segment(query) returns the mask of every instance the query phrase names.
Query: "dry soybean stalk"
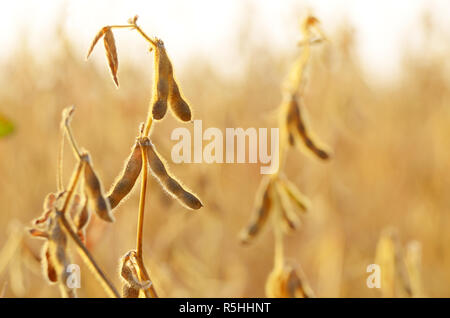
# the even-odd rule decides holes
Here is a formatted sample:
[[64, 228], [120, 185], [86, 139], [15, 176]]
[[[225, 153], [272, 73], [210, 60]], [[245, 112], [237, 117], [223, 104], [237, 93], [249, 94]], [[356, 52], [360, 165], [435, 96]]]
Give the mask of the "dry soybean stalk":
[[[141, 132], [137, 142], [126, 164], [123, 172], [111, 189], [107, 199], [113, 210], [132, 189], [137, 178], [141, 173], [141, 184], [136, 244], [136, 250], [133, 254], [137, 269], [137, 274], [141, 284], [149, 282], [148, 286], [138, 288], [127, 283], [124, 286], [124, 295], [128, 297], [138, 296], [140, 290], [144, 291], [146, 297], [157, 297], [156, 291], [145, 268], [143, 254], [143, 230], [148, 180], [148, 168], [149, 166], [153, 176], [158, 180], [162, 187], [166, 191], [186, 207], [195, 210], [203, 206], [201, 202], [195, 195], [188, 191], [173, 177], [169, 174], [165, 166], [164, 161], [156, 151], [149, 138], [154, 120], [163, 120], [169, 106], [172, 113], [179, 120], [187, 122], [192, 119], [191, 109], [181, 94], [180, 89], [174, 77], [172, 64], [169, 58], [162, 40], [149, 37], [137, 24], [137, 16], [128, 20], [128, 25], [113, 25], [103, 27], [96, 35], [89, 50], [87, 57], [90, 55], [97, 42], [104, 36], [106, 53], [111, 72], [117, 86], [117, 69], [118, 63], [115, 43], [113, 39], [112, 30], [125, 28], [136, 30], [150, 45], [150, 51], [154, 51], [154, 77], [151, 100], [145, 124], [141, 128]], [[129, 263], [123, 263], [122, 267], [126, 270]]]
[[[138, 227], [136, 243], [136, 256], [137, 264], [139, 268], [139, 274], [142, 281], [151, 281], [145, 266], [143, 258], [143, 232], [144, 218], [146, 198], [148, 169], [147, 166], [147, 153], [145, 148], [140, 141], [140, 145], [143, 167], [141, 177], [141, 188], [139, 205], [138, 218]], [[146, 297], [158, 297], [153, 285], [152, 283], [149, 288], [144, 290]], [[151, 126], [152, 121], [150, 121]]]
[[284, 102], [279, 106], [281, 135], [280, 150], [281, 157], [280, 164], [277, 171], [269, 177], [265, 177], [256, 199], [256, 208], [250, 224], [241, 235], [241, 241], [246, 244], [259, 233], [269, 216], [272, 216], [272, 222], [275, 240], [274, 263], [273, 272], [269, 275], [266, 285], [266, 294], [270, 297], [312, 297], [313, 293], [307, 284], [305, 279], [300, 277], [294, 267], [286, 264], [284, 257], [283, 242], [283, 234], [296, 229], [300, 223], [300, 217], [295, 213], [299, 211], [305, 213], [309, 208], [309, 201], [281, 172], [287, 150], [291, 146], [302, 143], [318, 158], [324, 160], [329, 158], [328, 152], [319, 147], [313, 139], [306, 125], [300, 99], [303, 94], [305, 79], [305, 69], [308, 63], [311, 51], [310, 45], [323, 42], [325, 38], [319, 26], [319, 22], [314, 16], [308, 16], [301, 25], [302, 34], [304, 38], [299, 44], [302, 48], [302, 52], [293, 67], [284, 88]]
[[[45, 276], [52, 282], [58, 282], [63, 296], [66, 297], [76, 297], [75, 291], [67, 286], [66, 282], [68, 273], [66, 268], [70, 262], [68, 257], [67, 242], [67, 237], [71, 238], [75, 243], [82, 258], [102, 285], [109, 296], [114, 297], [121, 297], [111, 282], [100, 268], [89, 251], [84, 244], [77, 233], [72, 228], [72, 222], [69, 210], [76, 210], [75, 205], [79, 205], [81, 195], [76, 193], [83, 170], [85, 172], [83, 176], [87, 188], [94, 187], [95, 189], [89, 190], [91, 198], [96, 202], [100, 202], [99, 198], [101, 195], [101, 186], [99, 180], [92, 181], [97, 178], [87, 155], [80, 152], [72, 133], [69, 123], [74, 110], [73, 106], [63, 110], [63, 120], [62, 124], [70, 141], [78, 162], [67, 188], [55, 194], [48, 195], [44, 204], [44, 212], [42, 216], [34, 221], [34, 225], [39, 228], [30, 228], [30, 234], [35, 237], [45, 238], [47, 241], [43, 248], [43, 267], [45, 270]], [[85, 219], [77, 230], [84, 229], [89, 219]], [[63, 183], [61, 174], [58, 178], [58, 184]], [[58, 172], [62, 164], [62, 157], [58, 166]], [[86, 174], [86, 166], [89, 170]], [[108, 207], [109, 203], [105, 205]]]

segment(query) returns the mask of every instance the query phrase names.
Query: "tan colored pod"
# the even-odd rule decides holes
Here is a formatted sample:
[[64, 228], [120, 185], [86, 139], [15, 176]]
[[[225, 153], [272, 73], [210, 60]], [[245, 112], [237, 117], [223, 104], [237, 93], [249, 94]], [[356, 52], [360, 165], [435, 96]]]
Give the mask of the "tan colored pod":
[[164, 43], [160, 39], [156, 39], [156, 47], [154, 55], [154, 78], [153, 85], [152, 108], [152, 114], [153, 118], [157, 120], [161, 120], [165, 115], [167, 111], [167, 105], [169, 94], [170, 85], [170, 81], [172, 77], [173, 71], [171, 63], [164, 46]]
[[[319, 147], [313, 140], [306, 128], [304, 121], [302, 117], [299, 104], [295, 95], [293, 95], [288, 102], [287, 107], [288, 107], [287, 114], [286, 122], [290, 135], [300, 137], [307, 148], [319, 158], [325, 160], [329, 158], [329, 154], [324, 150]], [[288, 140], [292, 146], [294, 144], [293, 140]]]
[[134, 186], [138, 177], [139, 177], [142, 167], [142, 156], [140, 147], [138, 143], [136, 142], [128, 159], [122, 173], [113, 186], [108, 195], [108, 199], [110, 203], [111, 209], [113, 209], [130, 193]]
[[86, 243], [86, 229], [88, 224], [90, 220], [90, 216], [89, 203], [88, 199], [86, 196], [85, 202], [81, 210], [75, 215], [74, 219], [74, 223], [76, 227], [78, 236], [83, 243]]
[[82, 209], [76, 214], [74, 219], [74, 223], [77, 229], [80, 230], [84, 229], [88, 224], [90, 219], [90, 213], [88, 207], [89, 202], [87, 197], [86, 199]]
[[84, 180], [85, 190], [91, 207], [100, 218], [108, 222], [114, 222], [114, 218], [111, 213], [111, 210], [109, 200], [107, 200], [103, 193], [103, 189], [99, 179], [92, 167], [91, 161], [88, 154], [83, 155], [84, 165]]
[[173, 76], [172, 77], [170, 82], [169, 99], [169, 105], [173, 114], [182, 121], [186, 122], [191, 121], [192, 117], [191, 111], [189, 106], [187, 102], [183, 98], [177, 83]]
[[56, 283], [58, 280], [58, 276], [55, 267], [50, 258], [50, 255], [48, 247], [48, 243], [46, 243], [43, 247], [41, 261], [42, 265], [42, 269], [44, 273], [44, 275], [48, 280], [49, 283]]
[[50, 264], [51, 268], [47, 267], [49, 279], [60, 282], [59, 286], [63, 297], [76, 297], [76, 290], [69, 287], [66, 282], [70, 274], [67, 271], [67, 267], [71, 262], [68, 254], [67, 243], [67, 237], [60, 223], [60, 217], [56, 216], [51, 219], [51, 223], [49, 229], [49, 239], [47, 245], [46, 244], [47, 250], [43, 252], [48, 255], [43, 262]]
[[240, 234], [241, 243], [246, 244], [250, 242], [260, 231], [265, 224], [268, 218], [270, 212], [272, 208], [273, 204], [272, 182], [270, 178], [267, 178], [262, 184], [258, 192], [256, 202], [256, 209], [249, 224], [245, 230]]
[[200, 200], [193, 194], [183, 188], [178, 181], [171, 177], [166, 168], [163, 162], [152, 144], [148, 138], [141, 138], [141, 146], [146, 148], [149, 166], [152, 173], [158, 180], [166, 191], [170, 194], [186, 207], [195, 210], [199, 209], [203, 206]]
[[112, 31], [111, 28], [108, 28], [105, 33], [104, 36], [104, 43], [105, 51], [109, 66], [113, 79], [117, 87], [119, 86], [117, 75], [119, 63], [118, 60], [117, 50], [116, 48], [114, 36]]

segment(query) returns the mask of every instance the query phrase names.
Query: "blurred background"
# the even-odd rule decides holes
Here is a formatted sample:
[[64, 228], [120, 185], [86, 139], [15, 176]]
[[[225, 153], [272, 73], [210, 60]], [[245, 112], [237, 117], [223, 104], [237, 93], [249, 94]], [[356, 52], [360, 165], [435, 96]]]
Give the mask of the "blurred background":
[[[309, 12], [320, 20], [330, 41], [313, 47], [304, 100], [309, 113], [311, 128], [333, 151], [333, 160], [323, 163], [296, 150], [289, 150], [285, 173], [312, 201], [312, 209], [303, 219], [303, 227], [285, 239], [287, 258], [301, 269], [318, 297], [361, 297], [404, 296], [401, 291], [391, 294], [368, 288], [366, 267], [374, 262], [379, 238], [388, 229], [396, 230], [399, 247], [413, 243], [419, 247], [417, 266], [421, 295], [432, 297], [450, 297], [450, 215], [450, 78], [448, 57], [450, 52], [450, 3], [446, 1], [282, 1], [23, 1], [0, 4], [0, 137], [0, 291], [4, 297], [59, 297], [58, 287], [46, 285], [39, 264], [41, 241], [30, 239], [24, 231], [41, 212], [45, 194], [56, 190], [56, 169], [60, 135], [59, 126], [62, 108], [73, 104], [77, 107], [72, 126], [79, 145], [89, 150], [105, 188], [109, 188], [120, 171], [138, 132], [138, 125], [145, 119], [151, 94], [153, 59], [146, 43], [133, 31], [115, 30], [119, 59], [120, 89], [116, 89], [109, 73], [101, 42], [88, 62], [84, 58], [95, 33], [104, 25], [125, 23], [128, 18], [138, 14], [141, 27], [149, 34], [163, 39], [182, 90], [189, 100], [196, 119], [202, 119], [204, 127], [277, 127], [275, 111], [281, 100], [281, 85], [301, 49], [296, 45], [301, 38], [298, 22]], [[266, 279], [273, 266], [273, 233], [268, 225], [250, 246], [241, 246], [237, 235], [249, 220], [260, 179], [259, 164], [174, 164], [169, 161], [171, 171], [201, 197], [205, 207], [196, 212], [188, 211], [164, 193], [152, 178], [146, 208], [144, 249], [145, 261], [160, 295], [170, 297], [263, 297]], [[135, 246], [138, 194], [137, 190], [115, 211], [116, 224], [105, 224], [94, 218], [89, 226], [88, 245], [100, 265], [118, 287], [120, 282], [118, 271], [119, 258]], [[182, 125], [192, 130], [191, 124], [181, 124], [169, 116], [155, 125], [152, 138], [162, 155], [168, 160], [174, 143], [170, 139], [171, 130]], [[81, 297], [102, 297], [106, 295], [73, 249], [73, 261], [81, 266]], [[66, 183], [76, 162], [68, 147], [64, 159], [64, 176]]]

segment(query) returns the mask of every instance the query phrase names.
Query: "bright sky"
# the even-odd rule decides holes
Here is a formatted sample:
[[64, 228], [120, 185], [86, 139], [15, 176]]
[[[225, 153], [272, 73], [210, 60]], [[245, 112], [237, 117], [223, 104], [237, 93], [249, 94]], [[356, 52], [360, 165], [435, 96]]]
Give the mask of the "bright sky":
[[[391, 75], [395, 72], [401, 46], [406, 43], [413, 43], [419, 32], [418, 26], [424, 8], [430, 8], [438, 23], [446, 30], [450, 30], [450, 0], [415, 0], [401, 1], [379, 0], [247, 0], [173, 0], [169, 1], [153, 0], [65, 0], [19, 0], [17, 1], [1, 1], [0, 8], [0, 57], [9, 52], [23, 32], [27, 31], [31, 39], [31, 43], [37, 54], [44, 53], [51, 45], [51, 29], [61, 17], [61, 12], [65, 12], [65, 21], [68, 32], [79, 46], [81, 52], [85, 52], [92, 38], [102, 25], [124, 23], [130, 17], [139, 14], [139, 24], [152, 35], [156, 35], [164, 39], [173, 60], [182, 62], [184, 57], [199, 53], [203, 56], [208, 56], [215, 65], [225, 66], [236, 57], [237, 31], [242, 22], [242, 17], [252, 16], [253, 34], [268, 41], [281, 49], [292, 49], [293, 39], [298, 39], [298, 21], [295, 17], [300, 16], [308, 8], [312, 9], [316, 16], [322, 21], [325, 31], [331, 31], [347, 17], [357, 31], [357, 40], [359, 52], [369, 72], [376, 74]], [[136, 35], [131, 36], [124, 29], [119, 36], [119, 55], [129, 56], [133, 57], [134, 52], [143, 49]]]

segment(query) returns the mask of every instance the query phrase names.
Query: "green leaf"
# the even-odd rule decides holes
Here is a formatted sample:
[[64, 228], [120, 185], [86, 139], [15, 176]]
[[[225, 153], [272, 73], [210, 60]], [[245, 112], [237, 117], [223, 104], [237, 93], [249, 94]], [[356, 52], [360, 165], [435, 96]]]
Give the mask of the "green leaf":
[[10, 134], [14, 131], [14, 124], [1, 114], [0, 115], [0, 138], [4, 137]]

